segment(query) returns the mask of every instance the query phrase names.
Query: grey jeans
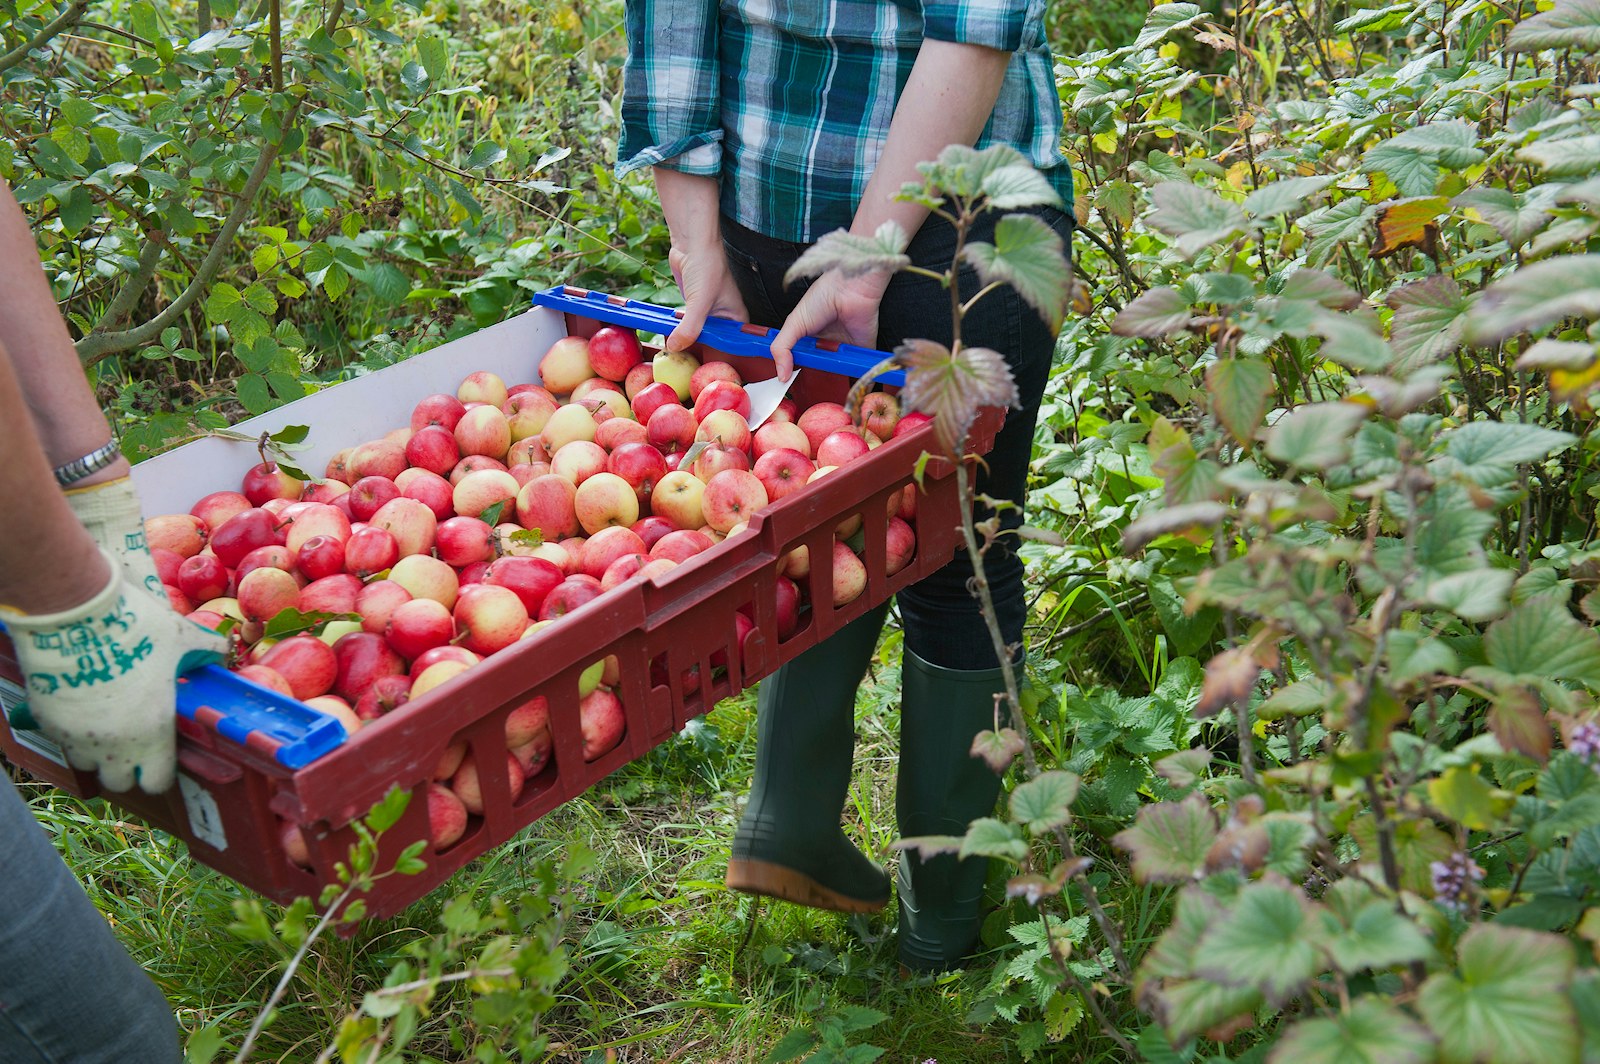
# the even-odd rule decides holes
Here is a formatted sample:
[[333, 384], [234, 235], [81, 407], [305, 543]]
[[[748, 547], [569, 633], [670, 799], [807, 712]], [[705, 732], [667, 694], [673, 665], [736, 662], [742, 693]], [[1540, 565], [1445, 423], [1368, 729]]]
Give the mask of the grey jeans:
[[182, 1059], [174, 1017], [161, 992], [121, 945], [25, 805], [10, 780], [0, 773], [0, 1060], [8, 1064], [168, 1064]]

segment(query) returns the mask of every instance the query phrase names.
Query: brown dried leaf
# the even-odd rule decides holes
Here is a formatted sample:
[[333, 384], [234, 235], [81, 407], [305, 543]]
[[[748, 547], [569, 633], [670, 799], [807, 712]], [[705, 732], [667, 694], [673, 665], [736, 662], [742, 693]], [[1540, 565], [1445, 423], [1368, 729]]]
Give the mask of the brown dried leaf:
[[1249, 697], [1262, 670], [1248, 647], [1235, 647], [1215, 655], [1206, 665], [1201, 695], [1194, 709], [1195, 718], [1202, 720], [1208, 719], [1227, 707], [1241, 704]]

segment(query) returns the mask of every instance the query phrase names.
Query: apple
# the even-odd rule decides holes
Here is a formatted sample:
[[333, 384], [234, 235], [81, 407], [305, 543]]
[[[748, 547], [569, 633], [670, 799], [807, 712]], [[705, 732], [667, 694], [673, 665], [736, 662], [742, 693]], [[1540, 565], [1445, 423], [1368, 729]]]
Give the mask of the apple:
[[580, 701], [580, 721], [583, 739], [583, 755], [586, 762], [594, 761], [618, 745], [626, 729], [626, 722], [622, 704], [615, 694], [601, 686]]
[[457, 516], [438, 525], [435, 550], [438, 558], [454, 568], [463, 568], [475, 562], [485, 562], [493, 558], [497, 539], [494, 528], [476, 517]]
[[349, 488], [350, 498], [349, 506], [352, 515], [356, 520], [369, 521], [372, 517], [384, 504], [401, 495], [400, 489], [394, 481], [384, 477], [368, 476], [358, 480]]
[[525, 780], [531, 779], [539, 774], [549, 762], [553, 747], [553, 742], [549, 729], [538, 732], [528, 741], [519, 745], [509, 747], [509, 751], [522, 768]]
[[401, 489], [402, 497], [422, 502], [434, 515], [437, 522], [454, 515], [454, 487], [444, 475], [420, 468], [413, 468], [404, 472], [396, 482]]
[[665, 383], [653, 382], [642, 388], [631, 400], [631, 406], [636, 420], [641, 423], [647, 423], [654, 412], [662, 407], [680, 405], [681, 401], [673, 388]]
[[277, 671], [289, 684], [294, 697], [303, 701], [326, 693], [332, 688], [338, 672], [337, 660], [331, 647], [315, 636], [304, 634], [287, 637], [275, 645], [261, 659], [261, 664]]
[[[415, 700], [450, 681], [471, 668], [473, 664], [452, 658], [438, 661], [419, 671], [414, 670], [411, 698]], [[448, 648], [435, 648], [440, 651]]]
[[747, 393], [741, 385], [723, 380], [714, 380], [694, 399], [693, 410], [697, 419], [703, 422], [710, 413], [716, 410], [730, 410], [738, 413], [747, 421], [751, 412], [751, 404]]
[[900, 403], [897, 397], [886, 392], [879, 391], [866, 393], [860, 404], [860, 415], [863, 427], [873, 433], [883, 441], [891, 438], [901, 417]]
[[901, 494], [901, 501], [898, 515], [909, 522], [915, 521], [917, 502], [917, 488], [915, 484], [907, 484]]
[[458, 573], [459, 587], [464, 588], [475, 583], [481, 583], [490, 563], [486, 561], [478, 561], [461, 568]]
[[852, 421], [842, 405], [830, 402], [821, 402], [813, 405], [801, 413], [796, 422], [806, 434], [811, 445], [810, 453], [816, 456], [822, 441], [831, 433], [844, 428], [851, 427]]
[[[452, 778], [450, 788], [461, 801], [466, 811], [475, 815], [483, 815], [485, 807], [483, 793], [474, 752], [469, 751]], [[524, 780], [521, 766], [516, 758], [506, 753], [509, 798], [514, 802], [521, 790]]]
[[639, 500], [632, 486], [622, 476], [607, 472], [599, 472], [581, 482], [576, 489], [574, 500], [574, 510], [582, 529], [591, 534], [620, 525], [626, 531], [640, 516]]
[[663, 350], [655, 354], [652, 363], [653, 378], [657, 382], [666, 384], [673, 389], [680, 403], [690, 398], [690, 384], [694, 371], [700, 366], [700, 362], [694, 355], [687, 352], [676, 352]]
[[428, 650], [448, 644], [454, 639], [456, 632], [452, 611], [437, 601], [426, 598], [413, 598], [393, 610], [383, 633], [385, 640], [394, 651], [407, 660], [415, 659]]
[[453, 611], [456, 629], [462, 646], [479, 654], [488, 655], [511, 645], [521, 636], [529, 621], [529, 615], [519, 596], [509, 588], [488, 584], [475, 584], [461, 590]]
[[457, 390], [457, 397], [463, 404], [475, 402], [498, 408], [508, 400], [508, 389], [503, 379], [494, 373], [487, 371], [476, 371], [464, 378]]
[[325, 480], [318, 483], [308, 484], [300, 496], [302, 501], [334, 504], [339, 497], [348, 493], [350, 486], [340, 481]]
[[538, 620], [550, 620], [562, 617], [598, 597], [602, 592], [599, 581], [581, 574], [569, 576], [548, 594], [540, 610]]
[[463, 457], [451, 471], [447, 478], [452, 486], [456, 485], [470, 473], [487, 470], [508, 471], [508, 467], [506, 463], [498, 459], [484, 455], [468, 455]]
[[[449, 779], [454, 773], [464, 758], [467, 750], [465, 742], [457, 741], [450, 744], [441, 755], [430, 777], [435, 781], [444, 781]], [[453, 792], [448, 792], [454, 798]]]
[[[841, 539], [849, 539], [862, 525], [862, 516], [857, 512], [836, 524], [836, 536]], [[834, 472], [838, 467], [830, 465], [821, 465], [807, 478], [807, 483], [813, 483]]]
[[467, 410], [454, 430], [455, 443], [463, 456], [480, 455], [501, 460], [506, 456], [512, 441], [509, 421], [497, 405], [477, 407]]
[[300, 867], [308, 869], [312, 868], [313, 864], [308, 845], [300, 826], [285, 821], [279, 827], [279, 841], [285, 855], [290, 862]]
[[456, 515], [476, 518], [493, 507], [500, 506], [499, 514], [512, 508], [521, 487], [508, 471], [484, 469], [468, 473], [454, 486], [452, 500]]
[[747, 451], [713, 442], [704, 447], [696, 457], [690, 467], [690, 472], [703, 481], [708, 481], [719, 472], [729, 469], [749, 471], [751, 465]]
[[364, 723], [382, 716], [409, 701], [413, 681], [407, 674], [380, 676], [366, 692], [354, 708], [355, 715]]
[[254, 504], [242, 493], [231, 491], [220, 491], [208, 494], [197, 501], [190, 511], [191, 515], [203, 521], [209, 532], [214, 532], [228, 519], [243, 511], [251, 508]]
[[284, 512], [286, 532], [284, 543], [296, 557], [306, 542], [318, 536], [328, 536], [342, 542], [346, 541], [352, 533], [351, 519], [338, 507], [327, 504], [305, 502], [294, 504]]
[[171, 608], [180, 615], [186, 616], [193, 612], [195, 608], [194, 604], [176, 585], [162, 584], [163, 592]]
[[810, 441], [798, 425], [790, 422], [777, 422], [769, 420], [756, 429], [752, 438], [752, 449], [754, 456], [758, 459], [767, 452], [783, 448], [795, 450], [809, 459], [812, 454]]
[[392, 581], [385, 579], [366, 584], [357, 595], [355, 611], [361, 618], [360, 624], [363, 631], [382, 635], [395, 609], [414, 598], [409, 591]]
[[[413, 661], [410, 670], [410, 676], [415, 681], [428, 669], [434, 665], [444, 662], [454, 662], [467, 668], [480, 662], [483, 657], [453, 643], [424, 652]], [[413, 688], [413, 697], [419, 694]], [[451, 774], [446, 771], [445, 776]]]
[[741, 386], [744, 382], [736, 368], [725, 362], [713, 360], [705, 362], [692, 372], [689, 388], [691, 401], [698, 401], [699, 396], [713, 381], [720, 381]]
[[144, 523], [144, 528], [147, 544], [152, 550], [157, 548], [170, 550], [182, 557], [187, 558], [198, 554], [207, 544], [211, 531], [201, 518], [188, 514], [168, 514], [147, 519]]
[[834, 606], [838, 607], [848, 603], [859, 597], [866, 588], [867, 574], [864, 562], [842, 541], [836, 539], [833, 543], [833, 572], [832, 593]]
[[363, 585], [357, 577], [346, 573], [337, 574], [314, 581], [301, 590], [299, 608], [305, 612], [320, 612], [340, 614], [353, 613], [357, 597]]
[[804, 488], [817, 467], [805, 454], [792, 448], [781, 447], [762, 454], [756, 461], [753, 471], [766, 490], [770, 501], [777, 501]]
[[870, 448], [866, 439], [853, 429], [841, 429], [833, 432], [826, 436], [816, 448], [816, 460], [819, 465], [836, 466], [845, 464], [868, 453]]
[[609, 591], [637, 575], [651, 561], [646, 554], [626, 554], [612, 562], [601, 576], [602, 591]]
[[704, 488], [702, 506], [706, 523], [719, 532], [725, 533], [736, 523], [746, 520], [769, 502], [767, 491], [758, 477], [748, 470], [728, 469], [714, 475]]
[[400, 558], [400, 546], [395, 536], [385, 528], [369, 526], [353, 532], [343, 546], [344, 570], [364, 580], [392, 567]]
[[711, 538], [696, 529], [680, 529], [668, 533], [660, 538], [648, 551], [651, 560], [664, 559], [679, 563], [683, 562], [715, 545]]
[[506, 408], [517, 396], [530, 393], [548, 400], [553, 404], [557, 405], [553, 395], [549, 390], [538, 384], [529, 382], [508, 386], [508, 392], [507, 403], [502, 405], [508, 415], [513, 411]]
[[459, 580], [455, 571], [446, 563], [429, 555], [418, 554], [402, 558], [391, 568], [388, 579], [402, 586], [415, 598], [426, 598], [434, 600], [449, 609], [455, 605], [459, 589]]
[[580, 488], [588, 478], [607, 469], [608, 455], [604, 448], [595, 442], [584, 440], [575, 440], [563, 445], [553, 453], [550, 464], [551, 472], [564, 477]]
[[899, 438], [915, 431], [923, 425], [932, 421], [932, 415], [919, 411], [907, 411], [902, 414], [891, 434], [893, 438]]
[[451, 434], [465, 412], [465, 407], [456, 396], [435, 393], [418, 402], [411, 413], [410, 426], [416, 434], [420, 434], [425, 427], [438, 427]]
[[639, 392], [654, 382], [653, 369], [650, 363], [642, 362], [628, 371], [623, 383], [624, 393], [631, 402]]
[[651, 497], [652, 513], [669, 519], [677, 529], [697, 529], [705, 523], [702, 507], [702, 498], [706, 485], [690, 472], [683, 470], [673, 470], [659, 480]]
[[779, 640], [786, 640], [799, 630], [800, 592], [797, 583], [784, 576], [778, 575], [775, 579], [775, 593], [776, 617]]
[[349, 484], [355, 479], [352, 475], [349, 466], [350, 460], [355, 450], [354, 446], [337, 451], [329, 460], [325, 467], [324, 475], [326, 479]]
[[555, 395], [567, 395], [582, 381], [594, 375], [589, 353], [589, 341], [581, 337], [569, 336], [557, 340], [540, 359], [537, 366], [543, 386]]
[[539, 435], [515, 441], [508, 452], [506, 461], [508, 465], [547, 463], [550, 457]]
[[748, 454], [751, 449], [752, 434], [745, 416], [735, 411], [726, 409], [717, 409], [712, 411], [701, 421], [696, 433], [696, 440], [715, 441]]
[[537, 476], [544, 475], [551, 471], [549, 463], [543, 462], [536, 463], [526, 463], [510, 466], [508, 471], [517, 482], [519, 489]]
[[380, 476], [392, 479], [406, 467], [405, 445], [389, 440], [377, 440], [359, 445], [352, 452], [347, 463], [347, 482], [352, 484], [364, 476]]
[[[174, 552], [163, 548], [158, 548], [150, 552], [152, 562], [162, 583], [167, 585], [178, 586], [178, 574], [182, 564], [186, 559]], [[215, 557], [211, 554], [206, 557]]]
[[525, 528], [538, 530], [547, 543], [571, 536], [580, 528], [575, 509], [576, 488], [568, 479], [553, 473], [535, 478], [519, 490], [516, 500], [516, 521]]
[[543, 388], [509, 397], [501, 411], [506, 414], [512, 443], [525, 439], [538, 437], [558, 405]]
[[354, 705], [381, 676], [405, 673], [404, 663], [382, 637], [364, 631], [343, 636], [332, 648], [338, 664], [338, 669], [333, 692]]
[[642, 363], [642, 354], [637, 335], [631, 330], [608, 325], [596, 331], [589, 339], [588, 356], [593, 372], [608, 380], [618, 382], [624, 381], [629, 371]]
[[631, 417], [614, 417], [598, 424], [594, 442], [609, 452], [614, 452], [621, 447], [632, 443], [645, 444], [648, 438], [646, 427]]
[[[269, 499], [259, 508], [271, 514], [276, 519], [281, 519], [285, 511], [290, 507], [298, 504], [288, 499]], [[348, 504], [348, 500], [341, 496], [346, 508]], [[348, 517], [348, 509], [345, 513]]]
[[181, 561], [176, 581], [163, 581], [164, 584], [175, 584], [184, 596], [194, 603], [202, 603], [225, 595], [231, 582], [227, 567], [214, 555], [200, 554]]
[[564, 446], [575, 441], [594, 441], [598, 427], [593, 415], [588, 409], [580, 404], [568, 404], [559, 408], [551, 414], [539, 438], [544, 449], [553, 456]]
[[628, 527], [614, 526], [600, 529], [585, 544], [581, 558], [582, 572], [599, 580], [617, 559], [631, 554], [646, 555], [647, 551], [641, 538]]
[[579, 571], [579, 565], [577, 559], [558, 543], [545, 542], [531, 551], [527, 556], [543, 559], [550, 562], [563, 572], [564, 576], [571, 576]]
[[364, 630], [360, 621], [340, 620], [333, 620], [325, 623], [317, 634], [317, 638], [331, 647], [338, 639], [347, 634]]
[[431, 847], [436, 852], [442, 852], [457, 842], [464, 836], [468, 823], [468, 811], [453, 791], [438, 783], [430, 783], [427, 792], [427, 804]]
[[299, 608], [301, 589], [294, 576], [282, 570], [273, 568], [260, 568], [251, 572], [239, 582], [238, 597], [240, 608], [247, 620], [266, 622], [284, 610]]
[[283, 676], [269, 667], [257, 664], [249, 664], [234, 670], [235, 674], [240, 678], [267, 688], [286, 697], [293, 698], [293, 691], [288, 682]]
[[274, 568], [292, 573], [296, 571], [298, 557], [286, 547], [276, 544], [272, 544], [251, 550], [231, 572], [234, 587], [250, 572], [259, 568]]
[[[618, 476], [629, 485], [641, 505], [648, 500], [656, 484], [667, 472], [665, 461], [659, 450], [643, 441], [635, 441], [621, 444], [611, 452], [606, 461], [606, 471]], [[624, 423], [638, 425], [632, 421]]]
[[448, 474], [462, 457], [453, 430], [448, 430], [439, 425], [427, 425], [416, 432], [406, 446], [405, 455], [410, 466], [426, 470], [442, 476]]
[[229, 597], [220, 597], [198, 604], [196, 613], [203, 611], [213, 613], [225, 618], [231, 618], [242, 623], [245, 619], [235, 598]]
[[368, 526], [386, 530], [394, 536], [401, 558], [427, 553], [433, 549], [438, 521], [432, 509], [421, 501], [403, 496], [387, 503], [374, 514]]
[[695, 440], [699, 424], [691, 410], [675, 404], [660, 407], [651, 414], [646, 425], [648, 442], [664, 452], [687, 450]]
[[635, 522], [631, 527], [638, 534], [648, 550], [654, 546], [660, 539], [674, 530], [673, 524], [665, 518], [652, 515]]
[[345, 572], [345, 543], [330, 535], [318, 535], [304, 543], [296, 556], [295, 563], [301, 574], [311, 581]]
[[304, 482], [282, 470], [276, 463], [263, 462], [249, 468], [242, 479], [241, 491], [252, 506], [258, 506], [270, 499], [278, 498], [298, 500], [304, 488]]
[[799, 545], [786, 553], [780, 561], [780, 574], [796, 581], [803, 581], [810, 573], [809, 548], [804, 545]]
[[648, 561], [640, 570], [638, 574], [641, 579], [654, 579], [667, 573], [678, 566], [678, 562], [665, 558], [656, 558]]
[[598, 388], [581, 400], [580, 404], [589, 410], [598, 427], [610, 420], [622, 419], [633, 420], [630, 403], [621, 392], [605, 388]]
[[898, 517], [889, 517], [886, 533], [886, 570], [891, 575], [901, 570], [909, 563], [915, 552], [916, 540], [915, 533], [909, 524]]
[[569, 403], [583, 403], [588, 399], [601, 399], [600, 392], [608, 392], [615, 396], [622, 396], [625, 405], [626, 399], [622, 392], [622, 386], [616, 382], [597, 375], [581, 381], [571, 392], [568, 398]]
[[796, 399], [785, 395], [768, 419], [770, 421], [785, 423], [796, 423], [800, 411]]
[[531, 557], [504, 557], [491, 562], [483, 579], [484, 583], [507, 588], [516, 594], [530, 616], [536, 616], [550, 592], [563, 581], [565, 575], [562, 569], [546, 559]]
[[[223, 523], [210, 537], [209, 547], [228, 568], [236, 568], [247, 554], [261, 546], [284, 543], [284, 536], [278, 529], [278, 520], [264, 508], [251, 508], [237, 514]], [[151, 536], [150, 521], [146, 522], [147, 544], [161, 546], [187, 557], [197, 554], [205, 543], [203, 522], [188, 515], [172, 515], [172, 523], [188, 522], [192, 537], [163, 533], [159, 538], [167, 541], [161, 543]], [[170, 520], [166, 518], [156, 518], [151, 521]], [[181, 549], [192, 544], [194, 549]]]

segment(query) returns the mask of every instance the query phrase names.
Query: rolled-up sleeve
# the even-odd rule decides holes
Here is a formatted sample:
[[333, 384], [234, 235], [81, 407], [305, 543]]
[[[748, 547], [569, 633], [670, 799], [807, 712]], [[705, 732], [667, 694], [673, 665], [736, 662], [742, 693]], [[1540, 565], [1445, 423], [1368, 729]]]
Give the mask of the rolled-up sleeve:
[[1007, 52], [1016, 52], [1023, 46], [1032, 0], [926, 0], [923, 4], [923, 31], [926, 38], [956, 43], [980, 45]]
[[716, 176], [721, 171], [722, 133], [718, 83], [719, 77], [718, 0], [627, 0], [625, 21], [628, 44], [622, 107], [622, 133], [616, 168], [619, 175], [647, 166], [662, 165], [691, 174]]

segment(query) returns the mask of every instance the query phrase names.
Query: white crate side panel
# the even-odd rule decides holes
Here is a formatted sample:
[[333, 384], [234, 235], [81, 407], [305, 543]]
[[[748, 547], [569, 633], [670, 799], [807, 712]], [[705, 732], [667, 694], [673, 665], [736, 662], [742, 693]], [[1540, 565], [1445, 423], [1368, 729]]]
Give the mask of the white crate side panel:
[[[309, 425], [308, 449], [295, 452], [295, 460], [309, 473], [320, 476], [328, 460], [340, 450], [382, 437], [388, 431], [407, 426], [412, 408], [423, 396], [443, 392], [454, 394], [463, 376], [482, 369], [497, 373], [510, 384], [538, 381], [537, 364], [549, 346], [566, 333], [563, 314], [546, 308], [539, 308], [433, 349], [398, 364], [321, 391], [236, 425], [235, 430], [256, 436], [292, 425]], [[243, 474], [260, 460], [252, 444], [212, 437], [193, 442], [135, 465], [133, 475], [147, 517], [170, 513], [187, 513], [198, 499], [215, 490], [238, 490]]]

